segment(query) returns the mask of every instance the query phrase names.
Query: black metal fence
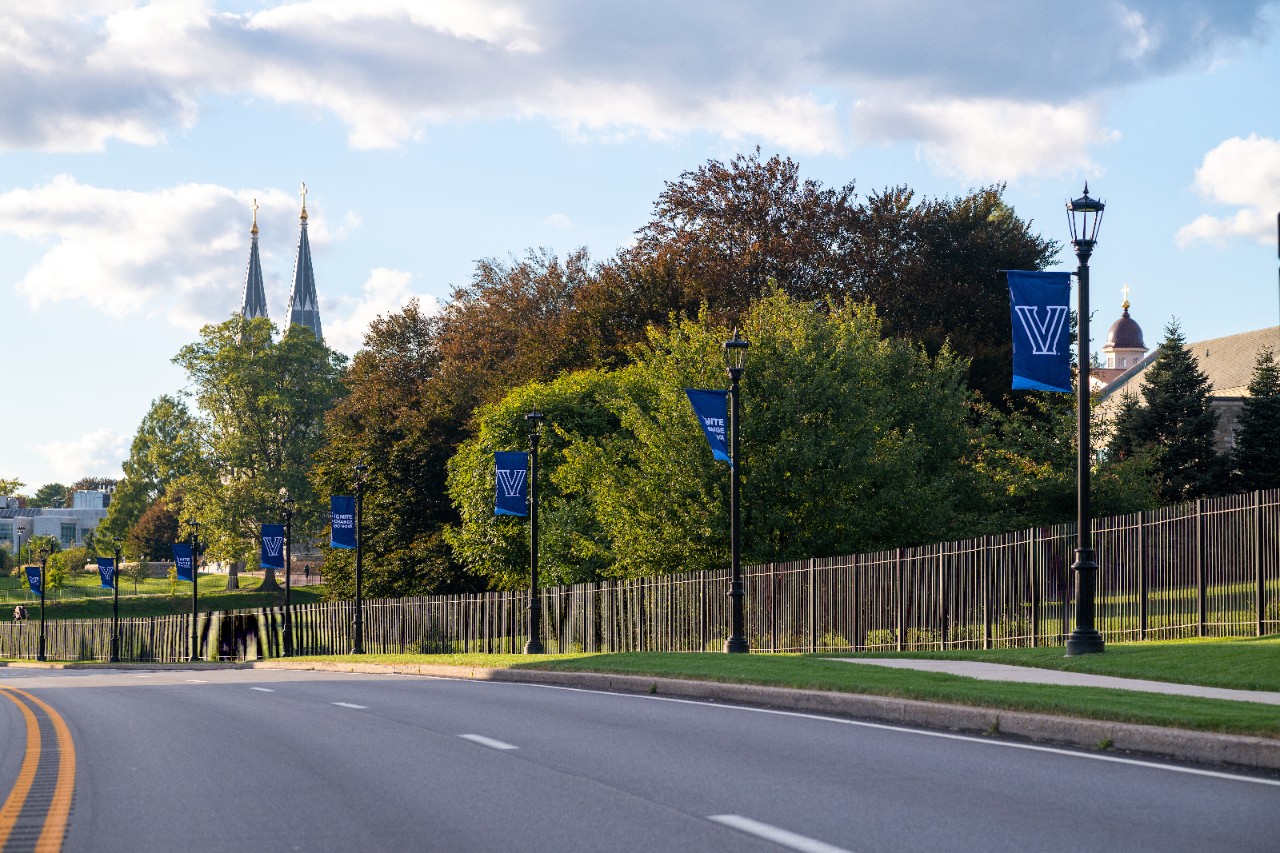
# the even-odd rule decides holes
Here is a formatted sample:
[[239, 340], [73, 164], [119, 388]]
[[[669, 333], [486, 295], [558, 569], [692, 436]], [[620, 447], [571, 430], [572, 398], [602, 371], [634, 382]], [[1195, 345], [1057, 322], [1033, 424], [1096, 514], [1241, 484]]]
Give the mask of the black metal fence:
[[[978, 648], [1062, 644], [1071, 629], [1074, 523], [1001, 535], [843, 557], [795, 561], [746, 568], [747, 633], [753, 650], [788, 652]], [[1110, 642], [1187, 637], [1260, 635], [1280, 631], [1280, 489], [1096, 520], [1094, 537], [1100, 567], [1096, 626]], [[728, 570], [543, 588], [543, 641], [548, 652], [719, 651], [728, 633]], [[527, 593], [489, 592], [364, 602], [365, 650], [372, 653], [520, 652], [526, 640]], [[197, 629], [201, 659], [275, 658], [281, 652], [281, 608], [201, 614]], [[121, 659], [175, 661], [190, 657], [190, 615], [121, 620]], [[292, 610], [297, 654], [332, 654], [349, 652], [354, 611], [352, 602], [297, 605]], [[105, 660], [109, 651], [110, 619], [47, 622], [47, 657], [61, 660]], [[35, 658], [38, 622], [0, 623], [0, 658]]]

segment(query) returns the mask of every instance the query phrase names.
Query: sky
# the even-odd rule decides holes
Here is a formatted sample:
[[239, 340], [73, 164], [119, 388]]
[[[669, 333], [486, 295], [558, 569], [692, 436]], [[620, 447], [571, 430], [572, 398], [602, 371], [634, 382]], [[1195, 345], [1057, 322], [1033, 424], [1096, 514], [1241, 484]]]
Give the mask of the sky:
[[[1150, 348], [1175, 317], [1191, 342], [1280, 323], [1276, 244], [1280, 186], [1280, 3], [1239, 0], [1077, 0], [1069, 5], [1008, 0], [812, 0], [706, 0], [301, 0], [289, 1], [0, 0], [0, 330], [5, 364], [0, 426], [0, 478], [18, 477], [31, 495], [41, 484], [120, 475], [133, 435], [154, 398], [183, 391], [185, 378], [170, 359], [207, 324], [225, 320], [241, 306], [255, 198], [270, 316], [283, 318], [292, 281], [303, 181], [323, 325], [328, 345], [353, 355], [370, 321], [416, 298], [437, 309], [485, 258], [509, 259], [541, 247], [562, 255], [582, 246], [602, 261], [632, 241], [665, 186], [687, 170], [756, 150], [795, 159], [803, 177], [868, 193], [903, 184], [925, 197], [951, 197], [994, 183], [1007, 184], [1006, 199], [1044, 237], [1068, 243], [1065, 201], [1088, 187], [1108, 204], [1090, 270], [1095, 349], [1118, 314], [1124, 285]], [[1076, 268], [1068, 247], [1059, 255], [1060, 269]]]

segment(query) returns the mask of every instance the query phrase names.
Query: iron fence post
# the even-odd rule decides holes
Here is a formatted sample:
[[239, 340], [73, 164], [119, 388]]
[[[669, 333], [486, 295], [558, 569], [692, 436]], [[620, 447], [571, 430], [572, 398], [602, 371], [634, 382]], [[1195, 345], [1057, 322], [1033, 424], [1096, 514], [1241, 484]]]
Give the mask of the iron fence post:
[[983, 591], [983, 606], [984, 622], [983, 649], [992, 649], [992, 586], [991, 557], [988, 546], [989, 537], [985, 535], [980, 538], [980, 569]]
[[1206, 633], [1206, 584], [1204, 558], [1203, 526], [1204, 522], [1203, 507], [1203, 499], [1197, 499], [1195, 503], [1196, 507], [1195, 542], [1196, 553], [1195, 562], [1195, 569], [1197, 589], [1197, 637], [1204, 637]]
[[902, 652], [904, 647], [905, 621], [905, 582], [902, 569], [902, 548], [898, 547], [895, 551], [895, 586], [897, 599], [895, 603], [896, 633], [896, 650]]
[[1261, 491], [1255, 491], [1253, 495], [1253, 526], [1252, 559], [1254, 570], [1255, 590], [1256, 636], [1263, 636], [1265, 628], [1265, 588], [1262, 561], [1262, 548], [1261, 544], [1262, 530]]
[[808, 582], [808, 611], [807, 615], [808, 629], [808, 649], [810, 653], [816, 652], [817, 642], [817, 601], [816, 578], [816, 558], [810, 558], [808, 562], [807, 578]]
[[1149, 610], [1148, 550], [1147, 535], [1148, 519], [1146, 511], [1139, 511], [1138, 516], [1138, 531], [1139, 541], [1138, 556], [1139, 640], [1145, 639], [1149, 628]]

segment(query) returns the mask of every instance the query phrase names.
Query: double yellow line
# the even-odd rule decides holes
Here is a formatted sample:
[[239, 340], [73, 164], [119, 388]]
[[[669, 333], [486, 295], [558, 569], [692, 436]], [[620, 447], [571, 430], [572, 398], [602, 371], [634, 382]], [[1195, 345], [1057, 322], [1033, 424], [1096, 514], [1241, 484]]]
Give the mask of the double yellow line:
[[44, 748], [37, 714], [41, 714], [50, 721], [56, 735], [57, 774], [54, 789], [35, 848], [38, 853], [61, 850], [68, 823], [75, 780], [75, 749], [69, 730], [64, 720], [50, 705], [25, 691], [0, 684], [0, 693], [16, 705], [25, 719], [27, 743], [23, 760], [13, 787], [0, 809], [0, 852], [4, 849], [21, 816], [32, 786], [41, 770]]

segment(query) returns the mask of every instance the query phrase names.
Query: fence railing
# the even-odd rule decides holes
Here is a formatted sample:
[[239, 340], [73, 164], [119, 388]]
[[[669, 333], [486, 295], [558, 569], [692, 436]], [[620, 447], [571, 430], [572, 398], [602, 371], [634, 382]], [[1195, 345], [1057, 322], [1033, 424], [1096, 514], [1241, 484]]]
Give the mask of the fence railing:
[[[753, 650], [788, 652], [978, 648], [1061, 644], [1072, 627], [1074, 523], [994, 536], [856, 555], [753, 566], [745, 570], [747, 634]], [[1280, 490], [1270, 490], [1096, 520], [1094, 533], [1099, 565], [1097, 627], [1109, 641], [1262, 634], [1280, 631]], [[542, 640], [548, 652], [719, 651], [728, 633], [728, 570], [542, 588]], [[365, 649], [369, 653], [519, 652], [526, 641], [527, 592], [484, 593], [364, 601]], [[199, 659], [276, 658], [282, 652], [282, 608], [201, 613], [197, 627]], [[190, 615], [121, 619], [121, 659], [175, 661], [190, 657]], [[297, 655], [350, 652], [355, 608], [350, 601], [293, 606], [293, 639]], [[46, 655], [52, 660], [104, 660], [109, 652], [111, 619], [46, 622]], [[39, 623], [0, 623], [0, 658], [35, 658]]]

